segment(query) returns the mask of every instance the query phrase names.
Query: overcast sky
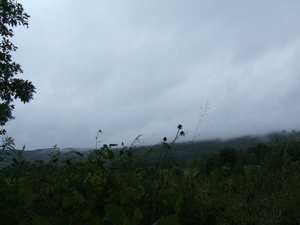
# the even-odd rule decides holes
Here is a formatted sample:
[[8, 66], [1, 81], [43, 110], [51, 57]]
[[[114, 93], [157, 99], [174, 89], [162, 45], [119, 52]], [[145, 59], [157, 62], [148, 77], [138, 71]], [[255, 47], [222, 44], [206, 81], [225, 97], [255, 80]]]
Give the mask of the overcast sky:
[[141, 140], [143, 144], [159, 143], [165, 135], [170, 141], [175, 135], [177, 125], [181, 123], [187, 134], [181, 141], [192, 140], [200, 120], [197, 140], [209, 138], [227, 138], [251, 134], [262, 134], [272, 131], [299, 129], [300, 103], [300, 2], [296, 0], [233, 1], [167, 0], [91, 0], [85, 1], [63, 0], [19, 0], [30, 15], [29, 29], [21, 27], [16, 30], [13, 42], [20, 48], [14, 55], [14, 60], [21, 64], [25, 73], [20, 76], [33, 82], [37, 90], [33, 100], [28, 105], [15, 101], [14, 119], [4, 127], [15, 140], [17, 148], [26, 145], [26, 149], [47, 148], [56, 144], [60, 147], [95, 147], [95, 135], [100, 128], [103, 132], [99, 137], [101, 144], [115, 143], [129, 145], [137, 135], [144, 134]]

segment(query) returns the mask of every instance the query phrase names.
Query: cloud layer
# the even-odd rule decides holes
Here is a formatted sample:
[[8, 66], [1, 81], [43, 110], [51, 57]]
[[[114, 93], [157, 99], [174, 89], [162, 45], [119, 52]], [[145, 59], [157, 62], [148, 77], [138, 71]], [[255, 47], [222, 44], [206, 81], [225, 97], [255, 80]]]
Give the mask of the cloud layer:
[[129, 145], [137, 135], [144, 134], [143, 143], [148, 144], [158, 143], [165, 136], [171, 138], [176, 132], [176, 127], [180, 122], [188, 133], [185, 140], [192, 140], [199, 120], [202, 120], [198, 132], [202, 133], [198, 138], [230, 137], [248, 134], [260, 134], [274, 130], [291, 129], [299, 129], [300, 67], [298, 62], [300, 58], [300, 4], [296, 1], [233, 1], [182, 1], [100, 1], [92, 0], [87, 2], [36, 0], [28, 2], [22, 1], [23, 6], [31, 16], [29, 30], [20, 27], [16, 30], [14, 42], [19, 48], [14, 57], [17, 62], [21, 64], [25, 72], [22, 76], [35, 84], [37, 92], [33, 101], [26, 105], [16, 102], [15, 120], [9, 122], [6, 127], [9, 135], [14, 137], [18, 146], [26, 145], [28, 149], [51, 147], [56, 143], [60, 147], [94, 147], [96, 134], [99, 129], [103, 129], [102, 143], [124, 143]]

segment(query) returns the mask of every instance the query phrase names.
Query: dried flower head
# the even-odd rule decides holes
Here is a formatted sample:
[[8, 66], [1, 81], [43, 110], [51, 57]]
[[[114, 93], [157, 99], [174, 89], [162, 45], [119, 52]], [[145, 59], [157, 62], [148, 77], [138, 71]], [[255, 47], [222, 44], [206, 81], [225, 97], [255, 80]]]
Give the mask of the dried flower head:
[[180, 124], [179, 123], [177, 127], [180, 131], [182, 129], [182, 125]]

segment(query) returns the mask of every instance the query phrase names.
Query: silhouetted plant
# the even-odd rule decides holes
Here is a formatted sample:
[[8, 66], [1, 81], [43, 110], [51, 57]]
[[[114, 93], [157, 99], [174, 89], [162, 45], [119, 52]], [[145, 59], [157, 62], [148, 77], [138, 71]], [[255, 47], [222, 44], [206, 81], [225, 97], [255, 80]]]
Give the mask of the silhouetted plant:
[[[298, 161], [293, 161], [298, 145], [292, 142], [286, 142], [284, 148], [280, 145], [269, 147], [261, 156], [260, 164], [249, 164], [247, 160], [250, 154], [257, 155], [249, 150], [239, 151], [229, 148], [204, 155], [200, 160], [197, 168], [183, 168], [171, 163], [156, 169], [156, 165], [151, 164], [143, 154], [137, 154], [138, 149], [130, 156], [125, 154], [127, 148], [124, 144], [120, 145], [124, 151], [123, 156], [117, 156], [120, 150], [116, 144], [105, 145], [89, 153], [88, 161], [76, 161], [71, 157], [68, 164], [61, 156], [65, 154], [55, 147], [52, 153], [59, 152], [57, 162], [51, 162], [37, 161], [31, 164], [23, 163], [17, 180], [15, 176], [15, 168], [21, 167], [9, 165], [4, 168], [0, 169], [0, 218], [1, 224], [122, 224], [141, 224], [145, 225], [174, 224], [205, 224], [298, 224], [300, 220], [298, 209], [300, 196], [300, 166]], [[166, 139], [159, 147], [165, 151], [173, 151], [176, 147]], [[72, 155], [80, 157], [82, 153], [73, 151]], [[182, 126], [178, 126], [176, 136], [180, 134]], [[9, 143], [13, 143], [8, 141], [4, 146], [8, 150]], [[230, 172], [226, 171], [224, 167], [230, 167]], [[19, 159], [15, 157], [19, 163], [22, 159], [21, 154]], [[230, 159], [232, 154], [235, 160]]]
[[177, 132], [174, 138], [171, 142], [168, 143], [166, 137], [163, 138], [162, 147], [160, 151], [159, 160], [158, 158], [157, 165], [157, 169], [161, 167], [159, 166], [171, 166], [171, 164], [176, 165], [177, 163], [175, 158], [171, 150], [172, 147], [179, 138], [183, 136], [183, 137], [185, 136], [185, 132], [182, 130], [183, 128], [181, 124], [180, 123], [177, 127]]
[[10, 137], [6, 136], [3, 135], [2, 137], [1, 144], [0, 149], [1, 147], [0, 154], [0, 162], [2, 162], [6, 160], [8, 155], [11, 155], [11, 153], [14, 149], [14, 139]]
[[194, 134], [192, 140], [193, 141], [202, 134], [199, 132], [199, 128], [201, 123], [205, 122], [205, 119], [208, 114], [209, 109], [210, 110], [209, 106], [209, 102], [207, 101], [202, 108], [202, 105], [200, 108], [199, 116], [196, 128], [194, 132]]
[[[2, 38], [0, 45], [0, 95], [0, 126], [4, 126], [9, 120], [14, 119], [12, 112], [14, 108], [13, 100], [18, 99], [24, 103], [28, 103], [32, 99], [35, 92], [35, 88], [30, 81], [17, 78], [14, 77], [23, 71], [20, 65], [12, 61], [12, 52], [15, 52], [18, 48], [8, 39], [13, 37], [14, 33], [13, 28], [19, 26], [24, 26], [28, 28], [28, 20], [30, 16], [25, 12], [21, 4], [14, 0], [2, 0], [0, 4], [0, 34]], [[0, 134], [5, 134], [5, 130], [1, 128]]]

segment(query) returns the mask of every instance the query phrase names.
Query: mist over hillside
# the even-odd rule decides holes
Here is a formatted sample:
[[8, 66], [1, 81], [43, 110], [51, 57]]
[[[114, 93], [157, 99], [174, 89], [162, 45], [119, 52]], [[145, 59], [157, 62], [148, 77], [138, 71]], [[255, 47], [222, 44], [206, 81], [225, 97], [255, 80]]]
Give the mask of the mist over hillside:
[[[187, 163], [194, 159], [201, 157], [201, 155], [211, 152], [218, 151], [227, 147], [236, 149], [237, 150], [245, 150], [251, 147], [255, 146], [259, 143], [263, 143], [269, 146], [278, 144], [283, 143], [288, 140], [299, 137], [299, 133], [295, 131], [285, 131], [281, 132], [275, 132], [264, 135], [252, 135], [244, 136], [228, 139], [213, 139], [197, 141], [184, 141], [184, 137], [177, 142], [172, 145], [172, 151], [176, 158], [182, 162]], [[59, 154], [59, 158], [64, 159], [70, 157], [74, 157], [80, 153], [87, 155], [87, 153], [96, 149], [90, 148], [58, 148], [60, 147], [55, 145], [51, 148], [40, 149], [32, 150], [24, 150], [23, 155], [24, 159], [29, 162], [34, 162], [38, 160], [48, 161], [52, 159], [54, 155]], [[156, 152], [159, 152], [162, 147], [162, 142], [155, 145], [142, 145], [137, 142], [132, 148], [133, 154], [142, 154], [151, 149], [153, 153], [151, 157], [154, 161], [157, 156]], [[122, 148], [126, 146], [112, 145], [114, 146], [110, 146], [116, 153], [117, 156]], [[14, 153], [10, 155], [8, 155], [8, 159], [14, 157]], [[101, 149], [101, 146], [97, 147]], [[127, 146], [128, 148], [131, 146]]]

